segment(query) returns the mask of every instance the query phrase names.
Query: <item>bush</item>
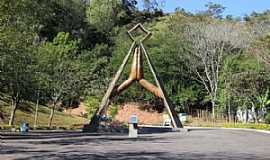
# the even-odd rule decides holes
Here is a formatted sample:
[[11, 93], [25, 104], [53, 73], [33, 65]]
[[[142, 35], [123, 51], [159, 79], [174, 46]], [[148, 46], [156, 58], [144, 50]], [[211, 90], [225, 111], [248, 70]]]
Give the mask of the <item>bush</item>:
[[109, 108], [109, 112], [113, 119], [117, 114], [118, 112], [118, 106], [114, 104], [115, 105], [113, 105]]
[[15, 125], [11, 126], [7, 125], [0, 125], [0, 130], [7, 131], [11, 131], [12, 129], [19, 130], [20, 128], [20, 127]]
[[88, 118], [92, 118], [93, 114], [95, 113], [99, 106], [100, 101], [99, 100], [98, 98], [93, 96], [89, 96], [88, 98], [87, 96], [85, 103], [87, 107], [88, 117]]
[[265, 123], [270, 124], [270, 112], [268, 112], [265, 118]]

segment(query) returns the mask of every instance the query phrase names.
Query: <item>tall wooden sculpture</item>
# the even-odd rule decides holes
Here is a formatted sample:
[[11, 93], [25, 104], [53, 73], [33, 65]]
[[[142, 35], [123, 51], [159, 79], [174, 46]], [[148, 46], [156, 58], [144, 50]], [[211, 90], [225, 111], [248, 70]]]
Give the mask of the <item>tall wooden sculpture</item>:
[[[109, 85], [107, 91], [102, 100], [98, 110], [97, 109], [96, 115], [92, 118], [90, 126], [94, 126], [98, 125], [98, 117], [100, 117], [108, 107], [110, 103], [110, 101], [113, 97], [119, 95], [123, 91], [129, 87], [133, 82], [137, 82], [147, 90], [152, 93], [156, 96], [162, 98], [165, 106], [170, 117], [172, 121], [172, 126], [175, 128], [182, 128], [182, 125], [172, 104], [170, 100], [158, 75], [152, 63], [150, 58], [143, 45], [143, 42], [151, 37], [151, 32], [148, 31], [139, 23], [130, 30], [129, 29], [128, 33], [130, 37], [133, 42], [130, 49], [128, 53], [125, 57], [119, 69]], [[116, 84], [120, 77], [126, 65], [131, 54], [133, 54], [133, 59], [130, 73], [128, 79], [120, 85]], [[147, 62], [155, 80], [156, 86], [147, 81], [144, 77], [143, 64], [143, 58], [146, 58]], [[146, 35], [140, 39], [136, 39], [132, 33], [139, 29]]]

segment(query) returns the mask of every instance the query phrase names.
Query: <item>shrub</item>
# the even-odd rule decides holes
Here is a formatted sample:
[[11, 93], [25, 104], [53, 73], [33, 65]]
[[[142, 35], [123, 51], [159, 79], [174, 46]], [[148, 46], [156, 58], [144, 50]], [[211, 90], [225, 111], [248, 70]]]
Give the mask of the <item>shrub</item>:
[[268, 112], [265, 118], [265, 122], [268, 124], [270, 124], [270, 112]]
[[113, 105], [109, 108], [109, 112], [113, 119], [117, 114], [118, 112], [118, 106], [114, 104], [115, 105]]
[[99, 100], [98, 98], [93, 96], [89, 96], [88, 98], [87, 96], [85, 103], [87, 107], [88, 117], [88, 118], [92, 118], [93, 114], [95, 113], [99, 106], [100, 101]]
[[13, 125], [14, 126], [4, 125], [0, 125], [0, 130], [11, 131], [12, 129], [19, 130], [19, 126]]

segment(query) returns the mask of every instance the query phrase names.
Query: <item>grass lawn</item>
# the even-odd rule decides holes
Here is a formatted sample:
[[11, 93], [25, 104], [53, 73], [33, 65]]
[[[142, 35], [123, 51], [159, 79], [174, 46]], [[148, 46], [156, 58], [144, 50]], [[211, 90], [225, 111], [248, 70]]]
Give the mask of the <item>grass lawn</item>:
[[213, 121], [209, 121], [196, 118], [189, 118], [189, 121], [185, 124], [186, 126], [199, 127], [210, 127], [227, 128], [244, 128], [253, 129], [266, 130], [270, 131], [270, 124], [258, 123], [259, 124], [253, 123], [236, 123], [230, 122], [230, 123], [223, 120], [224, 121], [218, 121], [218, 120], [214, 122]]
[[[76, 126], [81, 127], [87, 120], [84, 118], [76, 116], [73, 116], [59, 111], [55, 111], [55, 113], [53, 121], [52, 126], [71, 128], [72, 126]], [[34, 122], [35, 106], [35, 104], [27, 102], [23, 102], [19, 107], [16, 112], [15, 121], [15, 125], [17, 126], [23, 121], [29, 123], [30, 127], [32, 127]], [[41, 126], [47, 126], [49, 119], [50, 113], [50, 109], [47, 107], [40, 105], [39, 108], [38, 125]], [[6, 101], [0, 100], [0, 111], [4, 116], [4, 120], [1, 122], [0, 120], [0, 126], [7, 126], [8, 124], [9, 117], [11, 108], [8, 102], [9, 101]]]

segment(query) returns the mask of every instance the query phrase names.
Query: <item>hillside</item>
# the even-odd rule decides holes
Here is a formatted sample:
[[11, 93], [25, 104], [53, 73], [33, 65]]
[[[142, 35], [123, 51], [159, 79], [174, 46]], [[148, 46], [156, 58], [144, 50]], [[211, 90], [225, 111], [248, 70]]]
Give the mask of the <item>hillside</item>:
[[[83, 124], [87, 121], [86, 119], [78, 116], [73, 116], [63, 112], [57, 111], [56, 110], [55, 115], [53, 121], [52, 126], [65, 127], [69, 127], [67, 128], [74, 126], [74, 125], [79, 126]], [[31, 125], [29, 126], [33, 126], [34, 120], [35, 106], [33, 103], [27, 102], [23, 102], [19, 107], [17, 111], [16, 112], [15, 121], [15, 125], [19, 125], [23, 120]], [[9, 102], [7, 99], [4, 99], [0, 100], [0, 111], [1, 115], [0, 120], [0, 125], [7, 125], [8, 123], [10, 113], [10, 109]], [[48, 120], [49, 120], [50, 110], [48, 107], [40, 105], [39, 110], [38, 125], [41, 126], [47, 126]]]

